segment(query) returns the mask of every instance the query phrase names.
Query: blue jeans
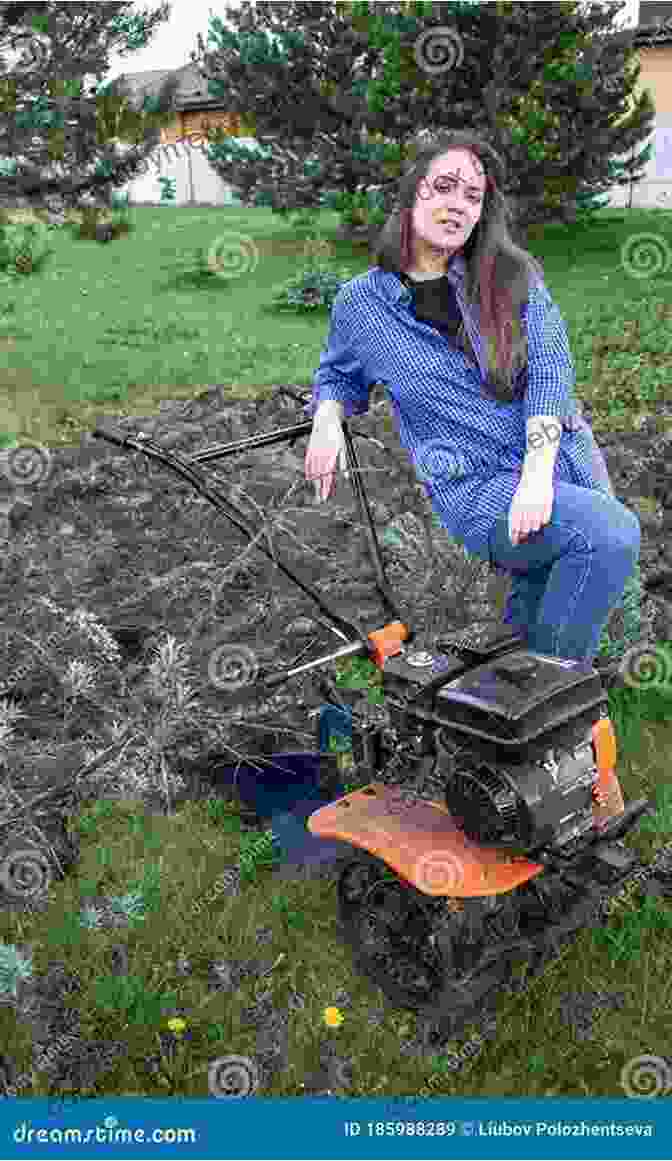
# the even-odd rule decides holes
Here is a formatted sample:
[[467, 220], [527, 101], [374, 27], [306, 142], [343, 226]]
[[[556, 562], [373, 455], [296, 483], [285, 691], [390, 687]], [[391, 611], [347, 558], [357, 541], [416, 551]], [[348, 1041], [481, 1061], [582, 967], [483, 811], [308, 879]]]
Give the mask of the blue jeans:
[[601, 634], [612, 610], [618, 603], [639, 559], [641, 529], [638, 517], [615, 498], [601, 454], [595, 443], [594, 460], [597, 478], [611, 495], [559, 481], [555, 482], [553, 507], [550, 522], [518, 545], [511, 545], [508, 529], [508, 515], [497, 522], [489, 537], [490, 561], [498, 571], [512, 574], [512, 585], [503, 620], [523, 635], [532, 651], [569, 660], [592, 662], [598, 651]]

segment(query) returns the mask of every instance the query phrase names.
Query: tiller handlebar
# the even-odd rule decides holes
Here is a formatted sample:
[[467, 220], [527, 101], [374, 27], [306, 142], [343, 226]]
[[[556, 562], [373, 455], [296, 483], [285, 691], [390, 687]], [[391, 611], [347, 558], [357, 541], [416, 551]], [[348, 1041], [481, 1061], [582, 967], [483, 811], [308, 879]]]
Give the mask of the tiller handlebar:
[[[390, 621], [367, 630], [354, 618], [350, 621], [338, 614], [308, 582], [264, 546], [261, 528], [253, 528], [248, 520], [206, 476], [201, 466], [227, 456], [284, 441], [292, 447], [298, 438], [311, 432], [313, 423], [309, 420], [293, 426], [227, 444], [214, 445], [189, 457], [167, 449], [142, 430], [131, 435], [109, 425], [96, 427], [91, 434], [126, 449], [137, 451], [165, 465], [191, 484], [269, 557], [284, 574], [312, 599], [328, 619], [327, 628], [346, 642], [341, 648], [299, 666], [265, 677], [262, 684], [270, 690], [303, 673], [321, 668], [342, 657], [366, 656], [382, 671], [387, 658], [404, 652], [403, 642], [410, 644], [414, 639], [414, 635], [399, 613], [387, 579], [370, 510], [361, 480], [360, 468], [347, 420], [342, 423], [349, 475], [362, 520], [375, 573], [375, 583]], [[360, 432], [355, 432], [365, 439], [370, 438]]]

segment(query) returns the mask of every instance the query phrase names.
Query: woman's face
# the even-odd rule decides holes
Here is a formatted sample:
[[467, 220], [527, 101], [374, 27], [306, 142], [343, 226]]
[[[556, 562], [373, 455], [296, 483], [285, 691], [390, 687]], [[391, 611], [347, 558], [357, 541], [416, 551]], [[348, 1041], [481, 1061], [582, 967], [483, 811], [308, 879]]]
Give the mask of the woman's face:
[[434, 159], [426, 176], [420, 180], [412, 217], [414, 240], [439, 255], [452, 254], [463, 247], [480, 219], [486, 190], [486, 176], [483, 165], [475, 155], [463, 149], [454, 149]]

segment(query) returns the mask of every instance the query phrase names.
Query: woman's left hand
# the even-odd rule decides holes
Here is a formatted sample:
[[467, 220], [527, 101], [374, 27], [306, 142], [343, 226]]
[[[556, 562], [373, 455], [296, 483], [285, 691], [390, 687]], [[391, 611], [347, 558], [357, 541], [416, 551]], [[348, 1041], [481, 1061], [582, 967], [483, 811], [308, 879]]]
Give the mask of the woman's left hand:
[[554, 493], [553, 480], [542, 474], [535, 478], [522, 477], [513, 499], [509, 514], [509, 535], [511, 543], [516, 545], [532, 532], [536, 532], [550, 521], [552, 512]]

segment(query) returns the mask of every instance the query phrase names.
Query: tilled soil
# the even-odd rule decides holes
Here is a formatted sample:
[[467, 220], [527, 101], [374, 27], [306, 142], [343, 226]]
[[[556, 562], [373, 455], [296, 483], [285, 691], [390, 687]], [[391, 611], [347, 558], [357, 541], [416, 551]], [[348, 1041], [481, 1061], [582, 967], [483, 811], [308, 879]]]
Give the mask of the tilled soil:
[[[308, 715], [326, 700], [319, 670], [289, 681], [268, 698], [251, 684], [229, 690], [218, 686], [217, 659], [225, 645], [262, 672], [282, 670], [336, 649], [343, 643], [315, 618], [316, 605], [258, 550], [249, 550], [246, 536], [169, 467], [87, 436], [78, 447], [50, 449], [47, 473], [37, 486], [19, 488], [0, 475], [0, 511], [4, 511], [6, 545], [0, 569], [0, 598], [6, 611], [1, 651], [4, 690], [25, 716], [16, 722], [5, 766], [0, 766], [0, 846], [18, 832], [11, 821], [19, 803], [49, 789], [38, 822], [65, 863], [76, 859], [63, 834], [65, 803], [131, 791], [144, 794], [149, 810], [166, 808], [156, 784], [142, 780], [147, 761], [145, 748], [126, 749], [122, 771], [113, 759], [83, 778], [83, 767], [115, 740], [111, 724], [148, 704], [147, 668], [168, 633], [186, 647], [196, 707], [169, 737], [165, 751], [173, 804], [212, 792], [207, 773], [213, 762], [260, 759], [282, 751], [316, 750], [316, 718]], [[313, 486], [304, 480], [305, 435], [292, 448], [281, 444], [219, 460], [206, 473], [256, 528], [263, 514], [278, 518], [271, 542], [282, 559], [317, 589], [341, 616], [372, 627], [385, 621], [365, 538], [349, 484], [340, 479], [329, 503], [316, 505]], [[402, 614], [418, 635], [418, 640], [500, 620], [488, 565], [472, 561], [439, 529], [430, 529], [436, 561], [430, 584], [421, 592], [429, 551], [423, 524], [432, 512], [386, 417], [388, 405], [376, 403], [350, 426], [375, 440], [354, 439], [389, 582]], [[636, 434], [600, 437], [617, 497], [638, 512], [642, 529], [642, 643], [672, 640], [672, 438], [659, 421]], [[264, 401], [229, 403], [225, 387], [213, 386], [192, 402], [163, 404], [158, 417], [100, 418], [101, 425], [149, 433], [163, 446], [189, 456], [206, 448], [304, 422], [301, 387], [287, 384]], [[106, 666], [78, 630], [68, 629], [63, 616], [79, 609], [93, 615], [110, 631], [119, 648], [123, 687], [114, 664]], [[95, 688], [72, 703], [64, 726], [63, 689], [58, 677], [71, 657], [87, 653], [99, 676]], [[354, 697], [356, 715], [384, 720], [385, 711]], [[406, 788], [434, 798], [437, 788], [405, 779]], [[622, 623], [615, 609], [608, 629], [617, 641]], [[55, 649], [56, 662], [37, 648], [47, 638]], [[90, 1046], [80, 1059], [82, 1069], [92, 1069]], [[382, 536], [395, 529], [400, 543], [383, 543]]]
[[[227, 744], [243, 755], [315, 749], [314, 720], [307, 715], [324, 700], [317, 670], [289, 681], [272, 696], [260, 699], [254, 681], [227, 691], [210, 676], [222, 646], [237, 647], [238, 665], [258, 666], [257, 675], [286, 668], [337, 649], [343, 642], [328, 629], [316, 605], [186, 480], [146, 456], [87, 435], [79, 447], [50, 449], [47, 478], [34, 487], [16, 488], [0, 476], [0, 498], [5, 497], [7, 545], [0, 572], [0, 597], [6, 610], [2, 655], [5, 697], [12, 696], [26, 716], [15, 724], [14, 744], [32, 756], [79, 742], [91, 756], [109, 742], [112, 714], [127, 704], [112, 669], [99, 668], [98, 689], [75, 701], [64, 737], [62, 687], [33, 642], [49, 637], [57, 651], [66, 615], [83, 608], [112, 632], [121, 652], [129, 694], [145, 682], [152, 651], [171, 634], [185, 646], [197, 695], [198, 722], [175, 738], [166, 758], [178, 788], [185, 760], [202, 759], [212, 746]], [[323, 596], [340, 616], [373, 626], [384, 623], [384, 610], [350, 484], [340, 478], [329, 502], [318, 505], [303, 474], [307, 435], [291, 449], [283, 443], [202, 465], [209, 478], [256, 528], [265, 511], [274, 525], [272, 549]], [[469, 559], [471, 582], [463, 593], [466, 554], [440, 529], [430, 528], [436, 562], [429, 586], [422, 591], [428, 553], [425, 528], [432, 509], [393, 431], [384, 424], [388, 404], [377, 403], [350, 427], [376, 440], [354, 439], [384, 564], [398, 607], [423, 642], [424, 629], [430, 636], [499, 620], [489, 565]], [[672, 481], [670, 474], [672, 436], [658, 429], [600, 439], [618, 498], [638, 512], [642, 527], [643, 639], [654, 641], [672, 639]], [[227, 403], [224, 388], [213, 386], [192, 402], [162, 404], [158, 417], [100, 418], [104, 427], [115, 423], [127, 433], [145, 431], [166, 448], [190, 456], [203, 449], [302, 422], [301, 387], [278, 387], [267, 401]], [[615, 609], [608, 629], [618, 641], [620, 612]], [[398, 532], [397, 546], [381, 539], [390, 528]]]
[[[315, 604], [228, 520], [171, 469], [143, 455], [86, 434], [79, 447], [53, 448], [39, 461], [7, 461], [0, 482], [0, 509], [6, 510], [6, 551], [0, 571], [0, 595], [7, 611], [2, 646], [4, 688], [25, 715], [15, 725], [12, 754], [14, 805], [36, 775], [43, 790], [56, 778], [54, 809], [59, 800], [63, 761], [77, 768], [98, 754], [98, 770], [75, 782], [80, 793], [140, 793], [158, 810], [166, 801], [146, 774], [147, 750], [139, 744], [124, 751], [123, 784], [114, 751], [108, 763], [102, 751], [114, 741], [110, 723], [126, 719], [129, 697], [135, 709], [154, 702], [147, 688], [147, 666], [169, 633], [185, 648], [197, 707], [168, 738], [165, 751], [174, 802], [210, 792], [212, 764], [317, 748], [315, 711], [326, 697], [319, 669], [290, 680], [269, 697], [252, 679], [334, 651], [342, 642], [327, 627]], [[431, 507], [399, 444], [383, 395], [374, 387], [371, 410], [352, 425], [358, 457], [388, 579], [402, 615], [418, 634], [417, 643], [501, 619], [494, 602], [494, 577], [485, 563], [471, 559], [430, 523]], [[318, 505], [304, 477], [305, 435], [291, 449], [285, 442], [204, 464], [206, 475], [256, 529], [266, 512], [273, 533], [261, 542], [320, 592], [338, 614], [372, 628], [386, 621], [364, 532], [350, 485], [340, 477], [329, 503]], [[672, 639], [672, 497], [669, 418], [661, 415], [647, 430], [600, 439], [618, 497], [638, 512], [642, 527], [643, 641]], [[279, 385], [265, 401], [229, 402], [224, 387], [212, 387], [192, 401], [163, 404], [155, 417], [100, 418], [100, 424], [151, 435], [161, 446], [189, 456], [209, 447], [302, 423], [305, 388]], [[113, 664], [105, 664], [78, 630], [65, 633], [64, 617], [78, 609], [96, 617], [112, 634], [122, 666], [124, 687]], [[83, 652], [95, 667], [99, 684], [75, 700], [65, 727], [60, 673], [66, 661]], [[384, 709], [371, 709], [364, 696], [346, 694], [359, 721], [386, 719]], [[622, 615], [615, 609], [609, 627], [613, 640], [622, 637]], [[15, 486], [20, 471], [28, 472], [31, 485]], [[51, 660], [36, 644], [47, 641], [55, 652]], [[433, 569], [427, 569], [430, 551], [436, 553]]]

